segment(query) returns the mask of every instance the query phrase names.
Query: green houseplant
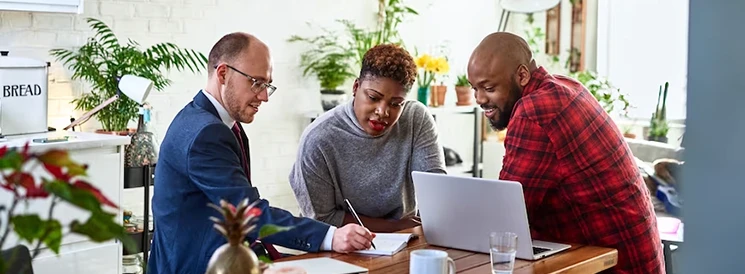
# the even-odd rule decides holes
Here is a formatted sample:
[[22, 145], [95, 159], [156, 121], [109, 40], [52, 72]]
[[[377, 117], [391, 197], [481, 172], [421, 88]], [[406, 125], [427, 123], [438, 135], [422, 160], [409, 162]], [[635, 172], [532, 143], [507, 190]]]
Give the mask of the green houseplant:
[[666, 102], [668, 91], [669, 84], [667, 81], [664, 86], [664, 92], [662, 86], [660, 86], [657, 103], [655, 111], [652, 115], [650, 122], [650, 125], [647, 137], [649, 141], [654, 141], [666, 143], [667, 141], [667, 135], [669, 128], [668, 123], [666, 119]]
[[[72, 160], [67, 151], [54, 149], [38, 153], [30, 152], [28, 143], [23, 149], [0, 147], [0, 188], [11, 193], [13, 199], [0, 204], [0, 212], [7, 217], [3, 220], [9, 222], [2, 232], [0, 247], [7, 248], [11, 231], [15, 233], [22, 242], [34, 247], [29, 249], [32, 260], [39, 254], [43, 245], [58, 255], [63, 236], [69, 233], [83, 235], [95, 242], [102, 242], [114, 239], [120, 240], [126, 250], [134, 250], [135, 244], [126, 232], [124, 227], [115, 221], [117, 215], [103, 209], [108, 208], [118, 209], [117, 205], [104, 196], [100, 190], [86, 181], [87, 167]], [[70, 204], [91, 214], [85, 222], [75, 220], [69, 223], [63, 223], [54, 218], [55, 207], [61, 203]], [[44, 200], [51, 200], [46, 216], [18, 210], [20, 205]], [[9, 262], [0, 257], [0, 273], [6, 273], [6, 267], [14, 263], [15, 258], [22, 258], [21, 254], [11, 254]], [[50, 176], [42, 176], [38, 181], [32, 172], [42, 167]], [[11, 253], [20, 252], [18, 248], [11, 251]]]
[[455, 88], [457, 99], [456, 105], [461, 106], [472, 105], [471, 99], [473, 98], [473, 94], [471, 86], [465, 74], [459, 74], [456, 79]]
[[[89, 111], [107, 99], [117, 94], [118, 90], [118, 78], [126, 74], [132, 74], [152, 80], [156, 90], [161, 91], [170, 85], [171, 81], [164, 75], [164, 71], [172, 69], [182, 71], [187, 69], [194, 73], [206, 67], [207, 59], [203, 54], [190, 49], [183, 49], [171, 43], [160, 43], [143, 50], [138, 43], [130, 39], [126, 44], [122, 43], [105, 23], [97, 19], [87, 18], [90, 28], [96, 32], [85, 44], [76, 50], [64, 49], [52, 49], [49, 54], [73, 71], [72, 79], [82, 79], [92, 83], [92, 91], [72, 101], [77, 110]], [[126, 135], [127, 124], [138, 116], [138, 104], [130, 99], [123, 96], [97, 113], [97, 119], [101, 122], [104, 132], [115, 132]]]
[[589, 71], [581, 71], [570, 75], [584, 85], [588, 90], [598, 101], [607, 113], [612, 114], [620, 106], [620, 115], [626, 117], [631, 106], [630, 102], [627, 99], [625, 94], [621, 93], [619, 89], [615, 87], [606, 79], [599, 78], [595, 72]]
[[344, 91], [337, 88], [342, 85], [349, 79], [355, 77], [351, 63], [354, 53], [339, 44], [335, 33], [325, 30], [325, 34], [314, 37], [302, 37], [294, 35], [287, 41], [292, 42], [305, 42], [313, 47], [301, 55], [301, 66], [303, 69], [303, 76], [314, 75], [320, 81], [321, 91], [321, 102], [324, 111], [327, 111], [340, 104], [346, 101], [346, 95]]
[[355, 72], [358, 71], [365, 53], [371, 48], [379, 44], [388, 43], [403, 44], [397, 29], [406, 14], [418, 14], [414, 9], [403, 5], [403, 0], [378, 0], [379, 7], [377, 27], [373, 30], [369, 30], [358, 27], [349, 20], [335, 20], [344, 26], [345, 35], [341, 36], [334, 32], [323, 28], [323, 34], [317, 36], [305, 37], [294, 35], [287, 42], [303, 42], [312, 46], [301, 55], [300, 65], [303, 69], [303, 76], [315, 75], [321, 83], [322, 104], [325, 111], [346, 100], [345, 92], [336, 88], [343, 85], [345, 81], [356, 76]]
[[378, 0], [379, 8], [377, 16], [378, 20], [375, 29], [369, 30], [357, 27], [355, 24], [348, 20], [339, 20], [345, 27], [349, 38], [347, 47], [356, 53], [356, 63], [360, 66], [365, 53], [371, 48], [379, 44], [390, 43], [400, 45], [405, 48], [404, 43], [400, 36], [398, 29], [398, 25], [403, 22], [407, 14], [418, 15], [418, 12], [412, 8], [404, 5], [403, 0]]

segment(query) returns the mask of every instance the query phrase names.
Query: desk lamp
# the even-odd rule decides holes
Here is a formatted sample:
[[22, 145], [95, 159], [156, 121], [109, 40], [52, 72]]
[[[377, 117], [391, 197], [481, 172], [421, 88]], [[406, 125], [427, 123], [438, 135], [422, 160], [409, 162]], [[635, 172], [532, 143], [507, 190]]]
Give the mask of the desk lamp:
[[545, 11], [550, 9], [558, 5], [561, 0], [501, 0], [500, 5], [502, 9], [498, 31], [502, 32], [506, 30], [507, 24], [509, 17], [512, 12], [523, 13], [531, 13]]
[[119, 98], [123, 94], [141, 105], [146, 99], [153, 87], [153, 83], [151, 80], [141, 77], [133, 75], [124, 75], [119, 79], [118, 86], [118, 93], [84, 114], [78, 119], [74, 121], [63, 129], [66, 130], [81, 124], [88, 120], [99, 111]]

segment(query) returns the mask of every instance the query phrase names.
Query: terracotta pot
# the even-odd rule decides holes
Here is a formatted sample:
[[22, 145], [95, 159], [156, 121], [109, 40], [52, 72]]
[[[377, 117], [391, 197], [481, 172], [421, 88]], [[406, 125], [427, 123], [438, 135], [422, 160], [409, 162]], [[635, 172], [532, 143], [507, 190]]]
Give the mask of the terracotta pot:
[[430, 103], [431, 106], [436, 107], [442, 106], [444, 105], [445, 97], [447, 90], [447, 86], [443, 85], [434, 85], [431, 87], [432, 93], [432, 95]]
[[107, 134], [123, 136], [128, 136], [136, 132], [136, 129], [130, 128], [130, 129], [123, 131], [107, 131], [102, 129], [98, 129], [94, 132], [96, 133], [103, 134]]
[[472, 104], [471, 100], [473, 97], [473, 93], [470, 86], [456, 86], [455, 89], [456, 90], [457, 100], [456, 105], [461, 106], [471, 105]]
[[625, 138], [634, 139], [636, 138], [636, 134], [632, 133], [624, 133], [623, 135]]

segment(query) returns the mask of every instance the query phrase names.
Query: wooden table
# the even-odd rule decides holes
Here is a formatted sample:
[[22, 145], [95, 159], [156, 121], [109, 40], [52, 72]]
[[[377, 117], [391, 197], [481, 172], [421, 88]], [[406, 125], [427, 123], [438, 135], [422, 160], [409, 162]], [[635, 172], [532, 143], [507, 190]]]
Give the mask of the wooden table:
[[[491, 273], [489, 254], [479, 253], [430, 245], [426, 243], [421, 227], [416, 228], [399, 231], [403, 233], [414, 233], [420, 236], [410, 241], [405, 249], [392, 256], [364, 255], [354, 253], [344, 254], [330, 252], [310, 253], [281, 259], [277, 261], [286, 261], [322, 257], [329, 257], [363, 267], [368, 269], [370, 274], [379, 273], [409, 273], [409, 252], [418, 249], [434, 249], [446, 251], [455, 262], [457, 273], [462, 274]], [[553, 255], [538, 261], [532, 261], [516, 260], [513, 273], [518, 274], [571, 273], [596, 273], [615, 266], [617, 262], [617, 249], [579, 245], [572, 245], [571, 249]]]

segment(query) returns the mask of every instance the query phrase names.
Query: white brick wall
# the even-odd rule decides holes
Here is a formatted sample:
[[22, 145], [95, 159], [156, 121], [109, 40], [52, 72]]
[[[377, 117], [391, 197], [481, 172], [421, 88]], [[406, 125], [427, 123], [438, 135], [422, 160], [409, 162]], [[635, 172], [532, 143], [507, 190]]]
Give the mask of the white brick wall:
[[[70, 74], [48, 55], [49, 48], [72, 47], [82, 44], [91, 33], [84, 18], [93, 17], [103, 20], [123, 39], [132, 38], [145, 47], [154, 43], [170, 41], [187, 48], [193, 48], [207, 54], [213, 43], [223, 35], [233, 31], [246, 31], [256, 35], [271, 47], [274, 60], [274, 77], [278, 92], [263, 106], [254, 123], [245, 127], [251, 141], [254, 180], [262, 194], [274, 205], [297, 213], [297, 204], [286, 179], [293, 163], [300, 134], [308, 121], [301, 115], [310, 110], [320, 110], [317, 81], [303, 77], [297, 65], [302, 46], [285, 42], [293, 34], [309, 35], [319, 30], [307, 27], [306, 22], [335, 27], [334, 19], [351, 19], [362, 25], [372, 26], [377, 5], [375, 0], [342, 1], [336, 0], [274, 0], [270, 1], [248, 0], [85, 0], [85, 13], [80, 15], [0, 11], [0, 50], [10, 50], [12, 55], [51, 61], [49, 118], [50, 126], [61, 128], [69, 121], [70, 115], [79, 115], [68, 102], [88, 90], [87, 84], [69, 81]], [[420, 16], [412, 17], [402, 24], [402, 32], [408, 45], [417, 46], [420, 52], [434, 49], [435, 45], [446, 44], [450, 46], [451, 70], [455, 73], [463, 73], [472, 48], [488, 33], [496, 29], [500, 13], [493, 0], [472, 0], [460, 2], [452, 0], [412, 0], [407, 2], [420, 12]], [[205, 83], [206, 75], [172, 72], [171, 76], [174, 84], [164, 91], [151, 94], [149, 100], [154, 106], [154, 130], [161, 139], [171, 120]], [[462, 151], [465, 157], [469, 157], [471, 137], [443, 135], [443, 142]], [[141, 191], [127, 191], [124, 207], [141, 213]], [[470, 132], [472, 122], [440, 125], [446, 127], [463, 124], [466, 128], [449, 132]], [[92, 120], [83, 126], [85, 131], [98, 128], [98, 123]], [[448, 101], [455, 102], [455, 94], [448, 94]]]

